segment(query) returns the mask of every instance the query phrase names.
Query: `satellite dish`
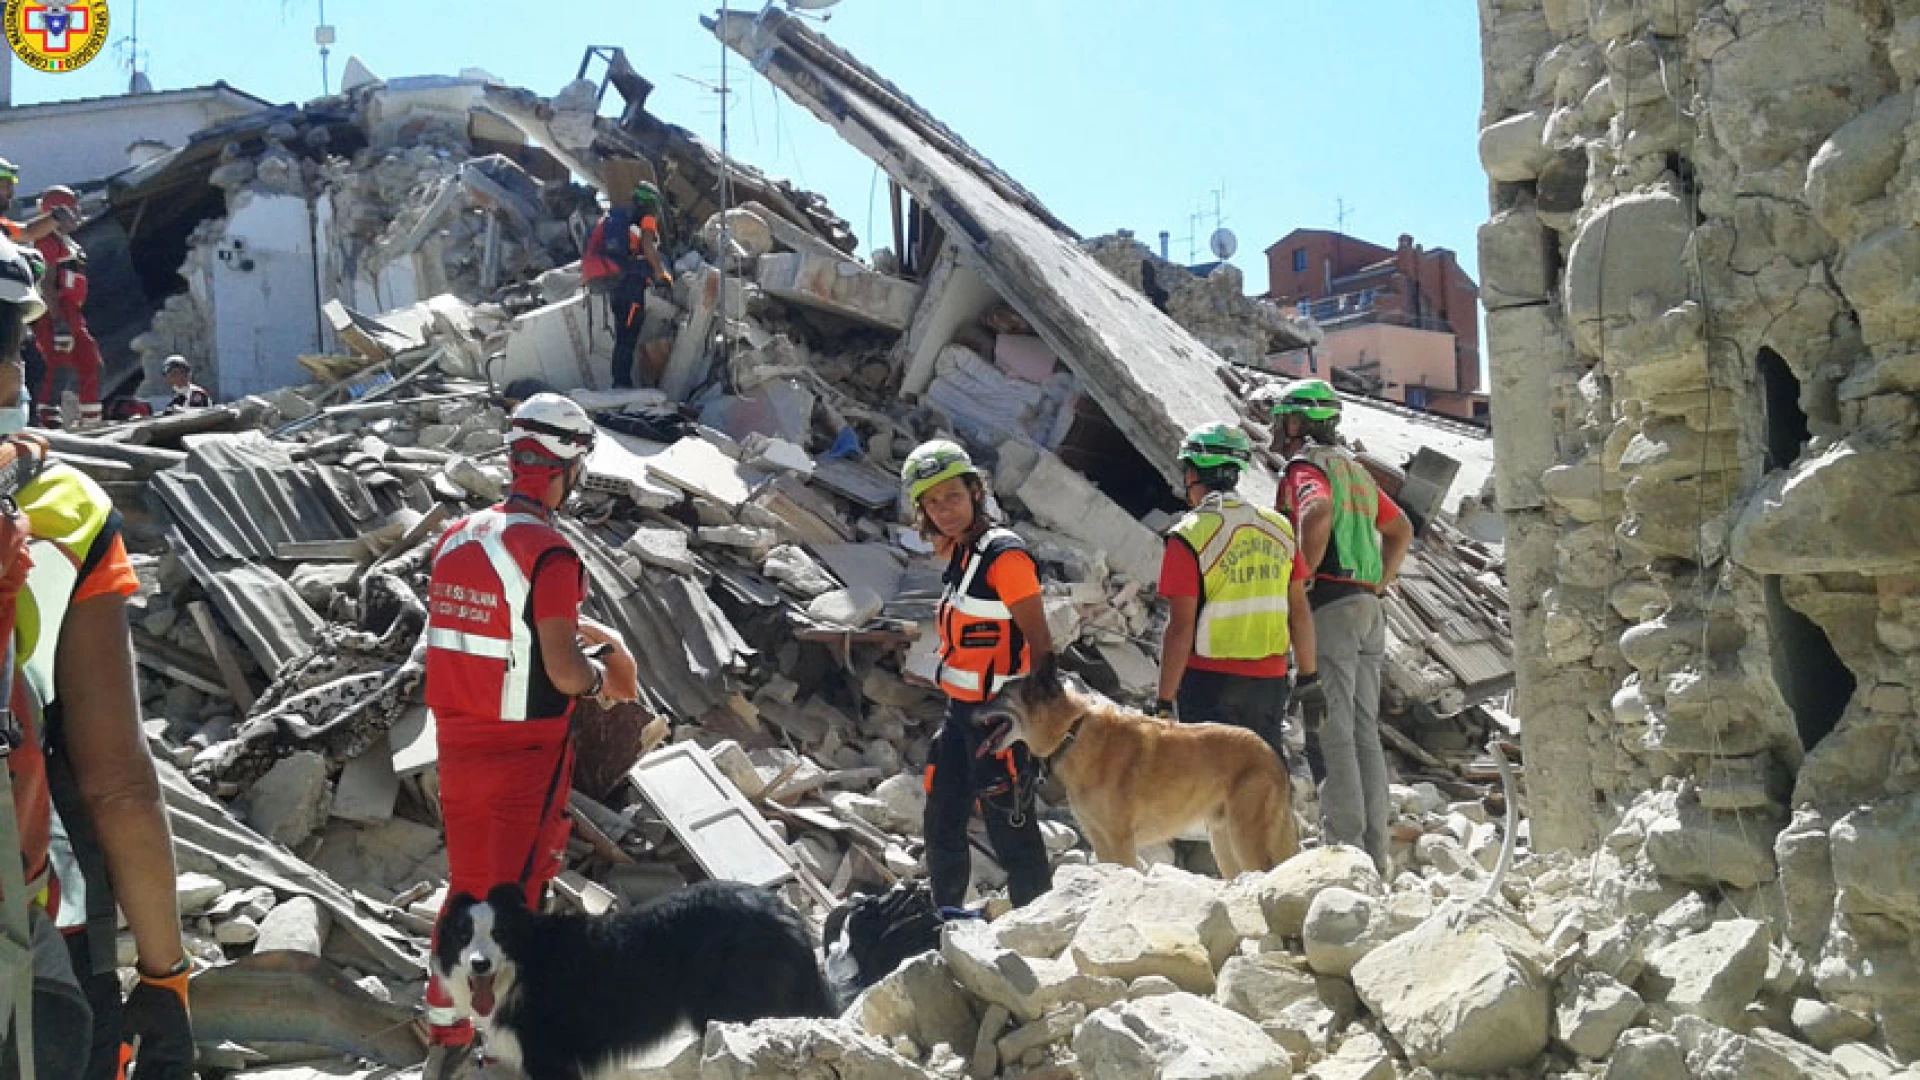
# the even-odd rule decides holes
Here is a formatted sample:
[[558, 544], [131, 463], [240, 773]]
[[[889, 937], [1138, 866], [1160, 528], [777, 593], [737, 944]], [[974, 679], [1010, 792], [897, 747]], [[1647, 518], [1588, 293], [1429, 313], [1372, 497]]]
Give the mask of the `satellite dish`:
[[1237, 250], [1237, 239], [1230, 229], [1219, 228], [1210, 237], [1210, 249], [1217, 259], [1224, 261], [1230, 259]]

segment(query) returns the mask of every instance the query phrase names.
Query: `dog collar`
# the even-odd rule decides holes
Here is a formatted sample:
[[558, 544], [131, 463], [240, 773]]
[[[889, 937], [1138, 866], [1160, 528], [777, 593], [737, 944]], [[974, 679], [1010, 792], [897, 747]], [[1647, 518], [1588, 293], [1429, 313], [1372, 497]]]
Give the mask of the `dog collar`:
[[1072, 724], [1067, 734], [1060, 744], [1044, 761], [1050, 767], [1058, 761], [1076, 742], [1087, 714], [1083, 712]]

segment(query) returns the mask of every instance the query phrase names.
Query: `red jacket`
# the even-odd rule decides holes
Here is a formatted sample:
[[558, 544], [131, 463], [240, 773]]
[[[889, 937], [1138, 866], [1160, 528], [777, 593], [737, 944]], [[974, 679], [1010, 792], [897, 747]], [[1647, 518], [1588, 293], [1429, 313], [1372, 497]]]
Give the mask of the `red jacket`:
[[542, 557], [556, 550], [571, 550], [565, 538], [537, 516], [494, 508], [471, 515], [447, 531], [435, 550], [430, 588], [425, 681], [427, 706], [434, 712], [443, 739], [452, 729], [480, 722], [564, 719], [570, 715], [574, 700], [552, 688], [541, 660], [530, 604], [533, 579]]

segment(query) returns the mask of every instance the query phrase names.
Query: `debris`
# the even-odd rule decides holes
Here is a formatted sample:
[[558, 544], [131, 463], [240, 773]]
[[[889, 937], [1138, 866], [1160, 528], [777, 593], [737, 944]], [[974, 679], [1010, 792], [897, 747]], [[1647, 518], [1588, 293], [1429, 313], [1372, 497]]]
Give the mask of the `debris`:
[[1072, 1041], [1073, 1052], [1090, 1075], [1140, 1075], [1174, 1077], [1243, 1077], [1252, 1080], [1284, 1080], [1292, 1074], [1288, 1055], [1252, 1021], [1192, 994], [1176, 993], [1120, 1003], [1090, 1014]]
[[296, 847], [324, 823], [328, 810], [327, 760], [316, 753], [303, 751], [278, 762], [255, 783], [248, 800], [248, 823], [261, 833], [289, 848]]

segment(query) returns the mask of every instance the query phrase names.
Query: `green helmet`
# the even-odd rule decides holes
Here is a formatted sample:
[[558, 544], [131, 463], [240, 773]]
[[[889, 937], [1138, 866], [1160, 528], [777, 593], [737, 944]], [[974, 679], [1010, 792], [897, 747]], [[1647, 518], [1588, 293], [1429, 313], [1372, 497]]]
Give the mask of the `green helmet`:
[[1198, 469], [1210, 469], [1225, 466], [1244, 467], [1251, 461], [1252, 447], [1249, 438], [1236, 427], [1222, 423], [1214, 423], [1194, 429], [1183, 441], [1178, 456], [1179, 460]]
[[1310, 421], [1324, 421], [1338, 419], [1341, 409], [1340, 400], [1331, 386], [1325, 380], [1311, 379], [1294, 382], [1273, 406], [1272, 415], [1277, 416], [1296, 415]]
[[659, 206], [661, 202], [661, 196], [659, 191], [652, 183], [644, 181], [637, 183], [632, 193], [632, 201], [638, 208], [654, 208]]
[[979, 473], [965, 449], [956, 443], [946, 440], [932, 440], [921, 445], [911, 452], [902, 466], [901, 479], [911, 505], [918, 507], [920, 498], [931, 488], [951, 478]]

